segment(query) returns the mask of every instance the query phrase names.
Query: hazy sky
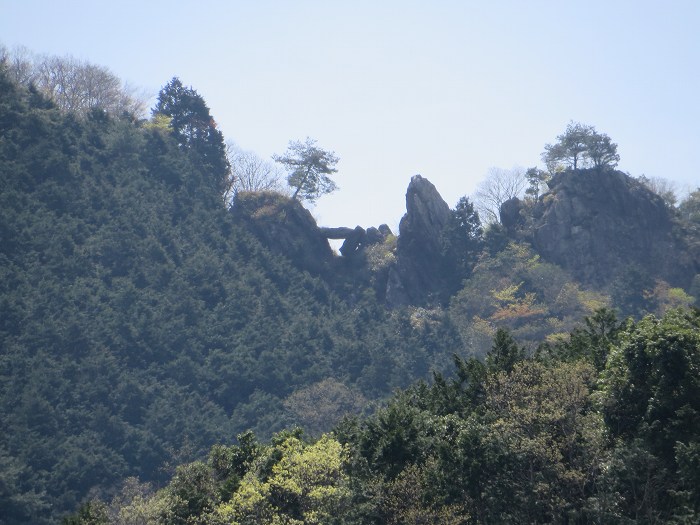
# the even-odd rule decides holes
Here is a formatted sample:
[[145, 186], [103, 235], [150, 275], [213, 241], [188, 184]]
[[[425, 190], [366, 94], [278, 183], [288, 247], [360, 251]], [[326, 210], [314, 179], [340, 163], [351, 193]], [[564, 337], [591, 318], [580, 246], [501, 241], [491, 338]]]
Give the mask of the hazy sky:
[[175, 75], [203, 95], [226, 138], [266, 158], [284, 151], [289, 140], [311, 137], [341, 157], [336, 178], [340, 191], [322, 198], [313, 211], [321, 225], [370, 226], [386, 222], [394, 229], [405, 210], [405, 189], [412, 175], [419, 173], [431, 180], [451, 207], [463, 195], [470, 195], [491, 167], [538, 166], [544, 144], [555, 140], [570, 120], [591, 124], [619, 145], [621, 171], [676, 180], [682, 189], [700, 184], [697, 156], [700, 151], [700, 0], [478, 1], [321, 1], [200, 1], [0, 0], [0, 42], [11, 48], [20, 44], [36, 52], [72, 56], [109, 67], [119, 77], [154, 94]]

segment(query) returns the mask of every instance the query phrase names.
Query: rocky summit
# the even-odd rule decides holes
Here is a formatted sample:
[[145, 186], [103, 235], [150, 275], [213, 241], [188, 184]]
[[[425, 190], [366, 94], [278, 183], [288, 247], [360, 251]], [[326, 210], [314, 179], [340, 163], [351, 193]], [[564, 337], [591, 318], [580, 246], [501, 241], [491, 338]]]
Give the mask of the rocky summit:
[[556, 174], [549, 183], [549, 192], [541, 196], [533, 212], [534, 219], [532, 241], [535, 248], [544, 258], [567, 269], [577, 280], [594, 285], [605, 285], [621, 273], [633, 266], [656, 278], [662, 279], [676, 286], [688, 286], [692, 278], [698, 271], [698, 261], [694, 261], [683, 238], [678, 233], [671, 211], [660, 197], [635, 179], [619, 171], [600, 171], [592, 169]]

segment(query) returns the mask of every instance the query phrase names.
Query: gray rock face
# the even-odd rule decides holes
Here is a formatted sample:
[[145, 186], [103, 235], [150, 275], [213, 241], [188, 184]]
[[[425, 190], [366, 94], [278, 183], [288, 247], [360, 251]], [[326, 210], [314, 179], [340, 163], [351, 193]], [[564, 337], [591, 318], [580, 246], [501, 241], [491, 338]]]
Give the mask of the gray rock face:
[[359, 225], [347, 235], [344, 242], [339, 250], [344, 257], [348, 257], [353, 255], [361, 249], [364, 245], [366, 237], [366, 231]]
[[435, 187], [431, 182], [419, 175], [414, 175], [411, 180], [406, 193], [406, 206], [407, 212], [400, 221], [400, 235], [406, 248], [412, 244], [425, 242], [423, 248], [429, 248], [436, 243], [451, 215], [450, 208], [440, 195]]
[[501, 224], [508, 230], [512, 230], [523, 225], [524, 221], [524, 217], [520, 214], [524, 204], [522, 202], [518, 197], [513, 197], [502, 204], [499, 211]]
[[319, 229], [321, 233], [325, 238], [330, 239], [345, 239], [353, 234], [354, 230], [353, 228], [345, 227], [320, 227]]
[[674, 236], [673, 220], [662, 199], [637, 181], [620, 172], [588, 170], [583, 172], [567, 172], [556, 175], [550, 182], [550, 192], [544, 195], [537, 207], [533, 238], [535, 248], [544, 258], [569, 270], [575, 278], [589, 284], [605, 285], [631, 265], [641, 267], [651, 275], [665, 280], [675, 286], [687, 286], [697, 270], [682, 242]]
[[391, 235], [391, 231], [386, 224], [381, 224], [379, 228], [371, 227], [366, 230], [359, 225], [354, 228], [344, 227], [323, 227], [319, 228], [320, 233], [327, 239], [344, 239], [345, 241], [339, 250], [344, 257], [352, 257], [368, 246], [384, 242], [388, 235]]
[[423, 304], [440, 292], [443, 282], [441, 273], [440, 240], [442, 233], [451, 216], [450, 208], [440, 195], [433, 184], [419, 175], [415, 175], [411, 180], [406, 193], [406, 213], [400, 221], [396, 255], [397, 263], [390, 276], [386, 295], [388, 304], [395, 306], [407, 304]]

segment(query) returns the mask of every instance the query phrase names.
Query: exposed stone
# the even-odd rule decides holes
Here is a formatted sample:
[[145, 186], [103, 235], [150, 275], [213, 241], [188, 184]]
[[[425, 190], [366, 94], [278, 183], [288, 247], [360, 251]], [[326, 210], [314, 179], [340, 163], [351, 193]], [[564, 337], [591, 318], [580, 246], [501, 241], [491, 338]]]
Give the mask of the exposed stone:
[[419, 175], [415, 175], [411, 180], [406, 193], [406, 202], [407, 212], [400, 221], [397, 254], [396, 275], [390, 275], [390, 285], [387, 290], [387, 302], [394, 307], [403, 304], [424, 304], [440, 293], [444, 280], [441, 274], [440, 237], [451, 216], [450, 208], [440, 195], [433, 184]]
[[353, 228], [346, 227], [322, 227], [318, 229], [324, 237], [328, 239], [344, 239], [345, 241], [339, 250], [342, 256], [346, 257], [354, 255], [366, 247], [373, 244], [378, 244], [384, 241], [388, 235], [391, 235], [391, 231], [387, 225], [383, 224], [379, 228], [371, 227], [365, 230], [360, 226]]
[[385, 240], [389, 235], [393, 235], [393, 234], [391, 230], [387, 224], [381, 224], [378, 228], [378, 230], [382, 235]]
[[363, 245], [366, 235], [365, 231], [361, 226], [356, 226], [355, 230], [351, 230], [349, 234], [345, 236], [345, 241], [342, 245], [339, 251], [345, 257], [354, 255]]
[[386, 290], [384, 295], [387, 305], [394, 307], [404, 306], [409, 305], [411, 301], [396, 266], [389, 268], [386, 283]]
[[523, 205], [522, 201], [516, 197], [506, 200], [501, 206], [499, 211], [501, 224], [508, 230], [511, 231], [523, 225], [524, 221], [524, 218], [521, 212]]
[[324, 237], [328, 239], [345, 239], [352, 235], [355, 229], [347, 227], [320, 227], [319, 230]]
[[652, 276], [663, 279], [675, 286], [688, 286], [698, 269], [683, 242], [674, 235], [674, 221], [662, 198], [631, 177], [616, 171], [587, 170], [556, 174], [549, 183], [550, 191], [541, 199], [536, 208], [533, 239], [535, 248], [545, 259], [560, 265], [571, 272], [573, 276], [584, 283], [605, 285], [631, 265], [640, 266]]
[[365, 243], [366, 245], [377, 244], [383, 242], [386, 236], [381, 233], [378, 228], [371, 227], [366, 230], [366, 234]]

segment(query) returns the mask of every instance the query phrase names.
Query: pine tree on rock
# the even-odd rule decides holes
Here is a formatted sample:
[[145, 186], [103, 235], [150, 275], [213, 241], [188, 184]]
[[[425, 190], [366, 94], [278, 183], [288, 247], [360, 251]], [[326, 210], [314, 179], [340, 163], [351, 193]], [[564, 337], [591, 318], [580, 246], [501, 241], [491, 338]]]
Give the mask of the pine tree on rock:
[[329, 176], [337, 172], [336, 165], [339, 159], [334, 152], [324, 150], [316, 146], [316, 140], [307, 137], [306, 141], [290, 141], [286, 154], [273, 156], [274, 160], [283, 165], [289, 174], [287, 180], [290, 187], [294, 189], [293, 199], [302, 198], [312, 203], [322, 195], [335, 191], [338, 187]]

